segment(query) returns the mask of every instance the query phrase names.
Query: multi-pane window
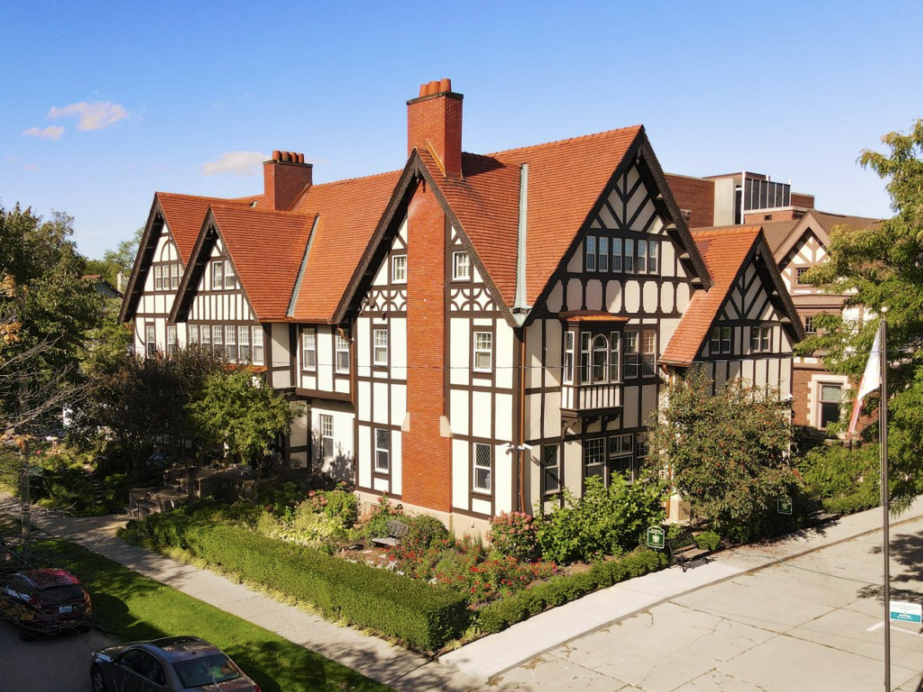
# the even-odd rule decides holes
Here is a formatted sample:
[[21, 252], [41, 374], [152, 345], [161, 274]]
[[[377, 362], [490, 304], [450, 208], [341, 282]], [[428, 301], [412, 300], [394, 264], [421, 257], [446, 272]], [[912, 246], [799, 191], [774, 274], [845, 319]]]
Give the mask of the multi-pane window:
[[328, 414], [319, 414], [319, 422], [321, 441], [321, 451], [324, 459], [327, 460], [333, 459], [334, 455], [334, 439], [333, 416]]
[[620, 434], [609, 437], [609, 445], [608, 454], [610, 471], [619, 473], [630, 480], [634, 480], [633, 449], [633, 434]]
[[609, 239], [606, 237], [599, 237], [598, 242], [598, 270], [601, 272], [608, 272], [609, 268]]
[[174, 289], [178, 288], [179, 282], [179, 265], [174, 263], [170, 265], [170, 288]]
[[596, 271], [597, 261], [596, 236], [587, 236], [585, 242], [585, 268], [587, 272], [591, 272]]
[[262, 326], [258, 325], [253, 328], [252, 342], [253, 340], [253, 351], [252, 358], [254, 364], [261, 365], [264, 363], [264, 353], [263, 330]]
[[763, 353], [771, 351], [771, 327], [751, 327], [750, 334], [750, 347], [751, 353]]
[[804, 318], [804, 330], [806, 334], [816, 334], [817, 330], [814, 323], [814, 316], [808, 316]]
[[220, 355], [224, 352], [223, 329], [222, 325], [214, 325], [212, 328], [212, 339], [215, 353]]
[[584, 472], [586, 478], [596, 475], [601, 477], [605, 480], [606, 475], [605, 452], [605, 438], [600, 437], [586, 440], [584, 442], [583, 450]]
[[840, 416], [840, 406], [842, 399], [842, 388], [840, 384], [828, 384], [820, 383], [820, 416], [819, 427], [824, 430], [828, 425], [838, 423]]
[[154, 288], [158, 291], [164, 289], [163, 282], [163, 266], [159, 265], [154, 267]]
[[710, 351], [712, 355], [719, 354], [728, 354], [732, 352], [732, 348], [731, 327], [714, 327], [711, 333], [710, 340]]
[[623, 268], [625, 273], [635, 273], [635, 241], [631, 239], [626, 239], [624, 242], [624, 253]]
[[177, 341], [177, 329], [175, 325], [167, 325], [166, 332], [166, 349], [167, 355], [171, 356], [176, 354], [178, 346]]
[[302, 333], [302, 370], [312, 371], [316, 369], [317, 361], [316, 338], [316, 331], [313, 329], [305, 329]]
[[489, 372], [492, 367], [492, 340], [493, 334], [490, 332], [474, 332], [474, 371], [479, 372]]
[[390, 458], [390, 430], [375, 429], [375, 471], [388, 472], [390, 466], [389, 462]]
[[467, 252], [463, 251], [457, 251], [453, 253], [453, 280], [468, 280], [471, 278], [470, 271], [470, 258]]
[[212, 261], [212, 289], [223, 289], [224, 264], [223, 261], [219, 260]]
[[622, 272], [622, 241], [619, 237], [612, 239], [612, 257], [611, 268], [613, 272]]
[[205, 349], [211, 349], [212, 341], [212, 329], [210, 325], [200, 325], [200, 336], [202, 347]]
[[200, 336], [199, 325], [195, 324], [188, 324], [189, 342], [192, 343], [200, 343]]
[[148, 358], [152, 358], [156, 356], [156, 332], [154, 324], [147, 324], [145, 327], [145, 339], [146, 355]]
[[235, 287], [236, 283], [235, 279], [235, 275], [233, 266], [229, 260], [225, 260], [224, 277], [224, 285], [223, 283], [225, 289], [231, 289]]
[[592, 370], [592, 382], [597, 383], [606, 381], [609, 350], [609, 346], [607, 338], [603, 335], [598, 335], [593, 339]]
[[543, 445], [541, 455], [541, 472], [542, 494], [548, 494], [557, 492], [561, 489], [558, 445]]
[[805, 267], [796, 268], [796, 284], [801, 285], [805, 285], [804, 276], [809, 270], [811, 268]]
[[474, 473], [473, 486], [476, 491], [490, 492], [492, 485], [492, 453], [491, 446], [486, 444], [475, 444]]
[[243, 362], [248, 362], [251, 360], [250, 339], [250, 326], [241, 326], [238, 328], [239, 350], [239, 359]]
[[587, 332], [581, 332], [581, 339], [580, 368], [580, 384], [590, 383], [591, 374], [590, 369], [591, 359], [591, 334]]
[[228, 360], [231, 362], [236, 362], [237, 358], [237, 347], [236, 340], [237, 328], [232, 325], [225, 325], [225, 346]]
[[611, 332], [609, 345], [610, 349], [609, 370], [609, 381], [615, 383], [620, 381], [620, 350], [621, 334], [618, 332]]
[[407, 279], [407, 255], [397, 255], [392, 257], [392, 283], [406, 283]]
[[388, 365], [388, 331], [384, 329], [376, 329], [373, 333], [374, 340], [373, 361], [375, 365]]
[[648, 377], [655, 375], [656, 353], [656, 331], [647, 329], [642, 331], [641, 336], [641, 353], [642, 377]]
[[639, 373], [640, 357], [638, 345], [638, 332], [634, 330], [628, 330], [624, 332], [623, 343], [623, 355], [624, 359], [623, 370], [623, 378], [628, 379], [637, 378]]
[[565, 332], [564, 359], [562, 379], [563, 384], [573, 384], [574, 355], [575, 337], [574, 332], [569, 331]]
[[348, 373], [350, 366], [349, 340], [338, 334], [336, 337], [336, 372], [341, 373]]
[[648, 273], [652, 274], [656, 274], [658, 271], [659, 243], [658, 241], [648, 241]]
[[647, 250], [648, 244], [646, 240], [638, 240], [637, 265], [637, 269], [638, 273], [647, 273], [648, 269], [647, 262]]

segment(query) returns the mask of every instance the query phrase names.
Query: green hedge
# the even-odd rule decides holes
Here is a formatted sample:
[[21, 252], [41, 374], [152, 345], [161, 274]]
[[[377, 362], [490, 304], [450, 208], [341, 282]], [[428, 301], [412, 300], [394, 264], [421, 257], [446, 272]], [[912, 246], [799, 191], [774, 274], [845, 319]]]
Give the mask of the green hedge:
[[227, 525], [196, 522], [185, 516], [162, 515], [150, 518], [137, 528], [138, 534], [161, 546], [167, 545], [188, 550], [192, 555], [224, 568], [246, 580], [313, 604], [326, 616], [343, 618], [350, 622], [405, 641], [409, 646], [422, 650], [433, 650], [462, 635], [468, 625], [469, 613], [464, 596], [360, 563], [354, 563], [313, 550], [262, 536], [245, 529]]
[[477, 618], [480, 629], [485, 633], [495, 633], [545, 610], [574, 600], [600, 588], [606, 588], [622, 581], [656, 571], [669, 564], [666, 556], [662, 552], [644, 551], [618, 560], [599, 563], [593, 566], [589, 572], [568, 576], [558, 576], [506, 598], [492, 603], [478, 611]]

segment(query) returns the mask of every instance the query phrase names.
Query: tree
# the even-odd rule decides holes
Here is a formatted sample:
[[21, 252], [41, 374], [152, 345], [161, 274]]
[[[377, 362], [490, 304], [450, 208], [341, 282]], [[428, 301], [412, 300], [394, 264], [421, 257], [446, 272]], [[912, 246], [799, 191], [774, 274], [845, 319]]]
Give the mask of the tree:
[[106, 250], [102, 259], [92, 259], [87, 261], [86, 273], [100, 275], [115, 287], [117, 283], [117, 276], [120, 272], [127, 279], [131, 272], [144, 230], [143, 226], [136, 231], [131, 239], [120, 242], [115, 250]]
[[279, 435], [288, 433], [293, 419], [302, 413], [293, 409], [287, 400], [264, 383], [262, 376], [255, 375], [245, 368], [240, 368], [228, 374], [224, 372], [211, 374], [206, 381], [202, 398], [192, 403], [190, 408], [200, 430], [204, 431], [207, 437], [224, 446], [229, 456], [240, 462], [261, 462], [268, 456], [272, 443]]
[[750, 540], [762, 532], [768, 512], [775, 513], [775, 502], [780, 495], [789, 494], [797, 482], [797, 477], [789, 465], [789, 452], [792, 440], [789, 405], [779, 401], [777, 391], [748, 385], [736, 378], [713, 392], [714, 384], [701, 369], [697, 368], [670, 384], [666, 406], [661, 408], [649, 431], [650, 463], [665, 476], [672, 479], [673, 486], [683, 499], [690, 501], [694, 512], [712, 521], [717, 531], [735, 540]]
[[[832, 372], [850, 375], [857, 383], [863, 373], [879, 322], [878, 316], [887, 308], [888, 334], [888, 357], [889, 455], [892, 502], [896, 512], [905, 509], [911, 500], [923, 490], [923, 472], [918, 461], [923, 455], [923, 260], [923, 120], [916, 120], [909, 134], [891, 132], [881, 139], [890, 150], [888, 154], [865, 150], [858, 159], [864, 168], [870, 168], [885, 182], [895, 215], [874, 227], [862, 230], [832, 229], [827, 256], [829, 261], [810, 270], [805, 279], [831, 293], [848, 296], [844, 307], [861, 308], [866, 318], [860, 322], [848, 322], [840, 315], [821, 315], [814, 321], [820, 332], [798, 346], [799, 354], [821, 354], [825, 367]], [[881, 397], [874, 395], [866, 398], [865, 412], [872, 415], [878, 408]], [[877, 422], [863, 432], [866, 439], [876, 439], [878, 431]]]

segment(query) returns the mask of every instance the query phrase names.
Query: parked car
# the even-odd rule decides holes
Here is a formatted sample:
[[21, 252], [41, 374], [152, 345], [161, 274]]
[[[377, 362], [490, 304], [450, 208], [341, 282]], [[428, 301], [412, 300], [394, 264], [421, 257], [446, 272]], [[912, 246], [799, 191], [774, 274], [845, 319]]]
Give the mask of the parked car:
[[90, 596], [78, 579], [67, 571], [60, 569], [31, 569], [0, 578], [0, 616], [11, 621], [18, 629], [23, 640], [29, 640], [38, 635], [47, 635], [70, 629], [88, 630], [92, 623], [92, 608]]
[[90, 673], [94, 692], [178, 692], [191, 689], [213, 690], [223, 692], [260, 692], [260, 688], [220, 649], [201, 639], [189, 636], [178, 636], [109, 647], [93, 652]]

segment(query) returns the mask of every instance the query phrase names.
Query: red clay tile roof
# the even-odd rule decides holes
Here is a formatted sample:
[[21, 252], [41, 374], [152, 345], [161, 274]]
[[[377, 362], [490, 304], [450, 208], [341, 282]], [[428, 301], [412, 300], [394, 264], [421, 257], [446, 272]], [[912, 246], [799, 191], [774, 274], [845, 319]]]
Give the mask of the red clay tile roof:
[[694, 230], [692, 235], [711, 275], [714, 283], [708, 291], [700, 290], [695, 293], [660, 359], [663, 363], [687, 366], [693, 363], [710, 331], [713, 322], [744, 262], [761, 233], [761, 226], [740, 226], [722, 229]]
[[[307, 322], [327, 322], [331, 320], [346, 290], [356, 268], [390, 200], [401, 171], [394, 171], [373, 176], [310, 186], [293, 205], [292, 211], [312, 217], [319, 216], [293, 313], [292, 319]], [[287, 302], [291, 295], [295, 281], [293, 277], [285, 296]], [[300, 264], [304, 253], [296, 257]]]
[[173, 193], [157, 192], [156, 197], [164, 214], [166, 223], [169, 228], [180, 254], [184, 266], [188, 266], [191, 255], [206, 215], [209, 205], [214, 203], [243, 205], [245, 203], [218, 198], [177, 194]]
[[310, 215], [256, 209], [232, 203], [212, 203], [211, 209], [227, 251], [233, 262], [242, 286], [259, 320], [284, 319], [314, 218]]

